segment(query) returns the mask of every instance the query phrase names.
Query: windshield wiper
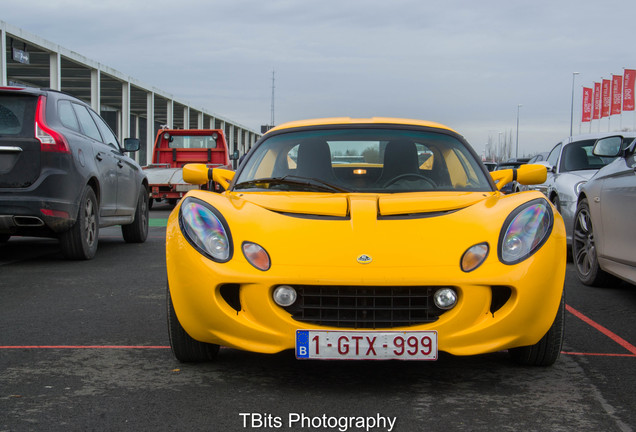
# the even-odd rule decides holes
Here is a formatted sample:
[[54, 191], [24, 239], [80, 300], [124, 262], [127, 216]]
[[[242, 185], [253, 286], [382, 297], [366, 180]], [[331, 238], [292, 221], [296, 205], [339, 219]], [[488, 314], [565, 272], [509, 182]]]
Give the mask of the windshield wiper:
[[288, 176], [257, 179], [239, 183], [234, 186], [234, 189], [244, 189], [254, 187], [261, 184], [266, 183], [270, 185], [278, 185], [299, 186], [308, 187], [315, 190], [333, 192], [350, 192], [349, 190], [319, 179], [296, 176], [286, 175]]

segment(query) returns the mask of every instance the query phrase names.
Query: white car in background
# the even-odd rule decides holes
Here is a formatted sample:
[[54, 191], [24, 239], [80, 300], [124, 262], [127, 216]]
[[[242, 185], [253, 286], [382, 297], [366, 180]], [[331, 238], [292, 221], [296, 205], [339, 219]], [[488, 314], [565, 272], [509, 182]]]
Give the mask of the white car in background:
[[[534, 163], [545, 165], [547, 169], [547, 177], [544, 183], [532, 186], [531, 189], [542, 191], [555, 206], [561, 214], [565, 222], [568, 245], [572, 242], [573, 223], [577, 205], [577, 199], [582, 186], [601, 168], [613, 161], [616, 158], [597, 156], [593, 154], [594, 145], [598, 139], [616, 135], [615, 133], [602, 133], [582, 135], [567, 138], [556, 145], [550, 152], [546, 161], [540, 161]], [[626, 145], [636, 138], [636, 132], [626, 132], [621, 135], [625, 138]]]

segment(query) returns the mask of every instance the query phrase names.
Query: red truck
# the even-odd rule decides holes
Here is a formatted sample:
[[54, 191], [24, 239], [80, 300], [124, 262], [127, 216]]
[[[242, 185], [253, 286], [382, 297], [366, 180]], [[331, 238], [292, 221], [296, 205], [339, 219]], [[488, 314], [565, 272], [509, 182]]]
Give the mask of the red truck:
[[[159, 201], [163, 200], [173, 205], [186, 193], [190, 190], [199, 188], [199, 186], [191, 185], [184, 181], [182, 175], [182, 167], [188, 163], [205, 163], [211, 168], [217, 168], [232, 169], [226, 139], [223, 131], [219, 129], [160, 129], [156, 137], [151, 164], [143, 167], [149, 181], [150, 193], [149, 205], [152, 206], [153, 201]], [[203, 185], [203, 189], [219, 187], [216, 184]]]

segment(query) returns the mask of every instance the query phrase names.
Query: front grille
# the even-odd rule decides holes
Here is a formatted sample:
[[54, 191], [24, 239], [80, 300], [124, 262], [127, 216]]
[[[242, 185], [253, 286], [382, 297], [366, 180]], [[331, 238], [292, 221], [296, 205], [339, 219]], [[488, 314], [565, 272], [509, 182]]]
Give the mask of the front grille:
[[433, 302], [433, 295], [440, 287], [416, 286], [326, 286], [292, 285], [299, 296], [293, 305], [285, 308], [295, 320], [306, 323], [341, 328], [369, 328], [378, 329], [410, 326], [435, 322], [444, 311], [436, 307]]

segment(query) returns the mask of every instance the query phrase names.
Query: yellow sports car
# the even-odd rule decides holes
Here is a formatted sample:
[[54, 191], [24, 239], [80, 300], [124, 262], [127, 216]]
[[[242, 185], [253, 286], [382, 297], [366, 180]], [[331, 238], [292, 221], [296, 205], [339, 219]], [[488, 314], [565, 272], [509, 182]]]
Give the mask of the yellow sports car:
[[171, 347], [178, 361], [214, 360], [221, 346], [262, 353], [294, 350], [298, 359], [376, 359], [437, 360], [439, 351], [462, 356], [508, 350], [513, 360], [526, 365], [551, 365], [559, 358], [563, 338], [564, 308], [563, 288], [566, 260], [565, 228], [561, 216], [540, 192], [530, 191], [505, 195], [498, 190], [513, 179], [525, 185], [544, 182], [546, 167], [533, 165], [489, 173], [464, 138], [444, 125], [424, 121], [383, 118], [362, 119], [334, 118], [287, 123], [271, 130], [256, 143], [236, 172], [193, 164], [185, 166], [183, 178], [191, 184], [220, 183], [227, 190], [221, 194], [202, 190], [191, 190], [170, 215], [167, 229], [168, 323]]

